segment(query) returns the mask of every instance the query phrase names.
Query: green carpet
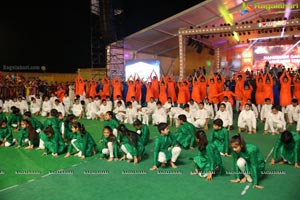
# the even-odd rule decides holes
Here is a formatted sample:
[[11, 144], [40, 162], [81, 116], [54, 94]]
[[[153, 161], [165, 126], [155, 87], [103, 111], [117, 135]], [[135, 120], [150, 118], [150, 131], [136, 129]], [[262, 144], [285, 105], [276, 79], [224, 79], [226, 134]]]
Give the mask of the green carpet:
[[[115, 161], [111, 163], [101, 160], [96, 156], [81, 160], [77, 157], [73, 157], [66, 159], [61, 156], [54, 158], [50, 156], [41, 157], [42, 151], [8, 148], [0, 148], [0, 200], [27, 199], [59, 199], [63, 198], [74, 199], [132, 199], [199, 199], [203, 198], [210, 199], [225, 199], [229, 198], [234, 199], [298, 199], [300, 194], [298, 187], [300, 183], [300, 170], [288, 165], [280, 165], [270, 166], [267, 162], [266, 171], [284, 172], [286, 174], [281, 174], [265, 175], [264, 179], [260, 182], [265, 188], [261, 190], [249, 188], [244, 196], [240, 196], [246, 184], [233, 184], [228, 182], [235, 177], [231, 175], [214, 177], [213, 181], [209, 182], [198, 176], [192, 176], [189, 174], [194, 165], [191, 158], [197, 154], [197, 150], [183, 150], [177, 162], [178, 169], [165, 168], [158, 171], [150, 171], [149, 169], [153, 164], [153, 141], [146, 148], [146, 157], [137, 165], [123, 161]], [[254, 135], [244, 135], [247, 142], [257, 144], [264, 155], [266, 156], [272, 148], [275, 141], [276, 137], [270, 135], [266, 136], [262, 135], [262, 124], [258, 125], [258, 134]], [[88, 131], [92, 134], [96, 141], [99, 141], [103, 124], [98, 121], [84, 120], [80, 120], [85, 124]], [[222, 157], [225, 168], [228, 172], [232, 171], [233, 165], [231, 157]], [[157, 128], [150, 126], [151, 134], [151, 139], [157, 135]], [[64, 170], [70, 174], [47, 174], [56, 170]], [[230, 137], [238, 132], [236, 128], [230, 132]], [[31, 172], [38, 172], [39, 174], [30, 175], [26, 174], [27, 170]], [[294, 124], [288, 129], [295, 130]], [[87, 174], [94, 172], [98, 174]], [[133, 126], [128, 126], [131, 130]], [[211, 128], [207, 132], [209, 135]], [[170, 130], [174, 130], [173, 126]]]

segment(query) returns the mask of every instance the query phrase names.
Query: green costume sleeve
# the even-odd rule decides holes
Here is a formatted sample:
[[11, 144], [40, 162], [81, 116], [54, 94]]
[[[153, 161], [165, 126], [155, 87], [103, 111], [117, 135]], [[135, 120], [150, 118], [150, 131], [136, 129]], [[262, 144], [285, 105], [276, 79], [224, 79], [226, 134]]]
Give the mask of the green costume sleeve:
[[229, 149], [229, 134], [227, 129], [225, 128], [223, 128], [224, 140], [224, 151], [222, 152], [227, 153], [228, 153]]
[[282, 145], [281, 141], [280, 137], [281, 139], [281, 135], [279, 135], [276, 140], [273, 151], [273, 158], [276, 159], [277, 159], [278, 155], [278, 151], [279, 151], [281, 145]]
[[22, 129], [19, 131], [18, 138], [18, 145], [22, 146], [23, 139], [25, 138], [25, 131], [26, 130]]
[[[86, 156], [86, 151], [88, 147], [88, 133], [86, 133], [82, 139], [82, 143], [83, 141], [82, 146], [83, 144], [82, 149], [82, 155], [85, 156]], [[78, 134], [80, 134], [79, 132]]]
[[209, 141], [207, 141], [213, 143], [214, 138], [215, 130], [213, 130], [209, 137]]
[[300, 136], [298, 134], [294, 133], [293, 134], [293, 138], [295, 142], [294, 150], [295, 158], [295, 163], [298, 163], [299, 165], [299, 155], [300, 141]]
[[118, 146], [116, 141], [114, 141], [113, 144], [113, 148], [114, 152], [112, 153], [114, 153], [114, 157], [117, 158], [118, 158]]
[[214, 153], [213, 146], [209, 145], [207, 145], [206, 149], [207, 155], [208, 161], [209, 159], [209, 163], [210, 169], [209, 167], [209, 172], [214, 172], [216, 166], [215, 157]]
[[145, 125], [143, 125], [141, 131], [141, 138], [143, 145], [144, 145], [148, 144], [149, 140], [150, 134], [149, 128]]
[[9, 141], [7, 142], [11, 143], [13, 142], [13, 138], [12, 129], [9, 127], [7, 127], [6, 130], [6, 137], [5, 135], [6, 141]]
[[241, 174], [239, 169], [237, 163], [238, 156], [237, 153], [233, 152], [232, 154], [233, 160], [233, 164], [234, 168], [233, 166], [234, 175], [235, 179], [240, 178], [241, 178]]
[[158, 156], [160, 149], [161, 144], [160, 143], [160, 136], [156, 137], [155, 140], [154, 145], [153, 156], [154, 154], [153, 159], [153, 164], [156, 166], [158, 166]]
[[258, 185], [259, 176], [258, 172], [259, 174], [258, 165], [258, 160], [257, 151], [253, 151], [249, 154], [250, 160], [250, 168], [251, 178], [253, 179], [253, 183], [254, 185]]

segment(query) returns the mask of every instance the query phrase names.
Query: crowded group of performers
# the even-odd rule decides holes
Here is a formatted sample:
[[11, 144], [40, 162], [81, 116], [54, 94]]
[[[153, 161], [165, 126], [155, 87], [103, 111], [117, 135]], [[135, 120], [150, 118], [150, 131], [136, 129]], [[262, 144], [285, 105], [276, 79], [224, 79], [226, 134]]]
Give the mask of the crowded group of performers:
[[[74, 83], [50, 83], [35, 79], [26, 79], [19, 75], [2, 77], [0, 83], [0, 143], [3, 148], [13, 146], [17, 148], [38, 149], [43, 151], [42, 155], [63, 156], [67, 158], [74, 155], [84, 159], [89, 156], [99, 155], [100, 159], [104, 159], [108, 161], [123, 160], [137, 164], [144, 158], [145, 148], [150, 142], [150, 131], [149, 126], [155, 126], [159, 135], [153, 139], [153, 165], [149, 170], [156, 170], [160, 167], [168, 167], [177, 168], [176, 162], [180, 157], [181, 151], [197, 150], [194, 157], [195, 169], [190, 173], [211, 180], [215, 176], [224, 174], [225, 170], [222, 161], [222, 156], [233, 157], [235, 177], [231, 182], [251, 182], [254, 188], [264, 188], [258, 183], [265, 169], [266, 162], [257, 145], [245, 142], [242, 134], [257, 134], [272, 135], [278, 137], [274, 146], [270, 164], [287, 163], [299, 169], [300, 121], [300, 73], [284, 70], [279, 72], [274, 70], [267, 70], [255, 73], [245, 72], [237, 72], [230, 77], [225, 77], [220, 73], [196, 73], [185, 79], [176, 79], [171, 75], [158, 77], [154, 70], [145, 81], [136, 74], [123, 81], [120, 77], [109, 78], [104, 76], [101, 80], [84, 80], [81, 76], [77, 77]], [[101, 141], [95, 141], [91, 134], [87, 131], [84, 124], [77, 119], [99, 120], [105, 127], [97, 134], [101, 134]], [[233, 130], [238, 133], [229, 139], [229, 131]], [[128, 124], [132, 124], [136, 130], [128, 130]], [[175, 132], [168, 131], [170, 126], [175, 126]], [[262, 128], [258, 129], [258, 123], [262, 123]], [[209, 137], [206, 132], [211, 127]], [[38, 119], [42, 119], [46, 118], [43, 123]]]

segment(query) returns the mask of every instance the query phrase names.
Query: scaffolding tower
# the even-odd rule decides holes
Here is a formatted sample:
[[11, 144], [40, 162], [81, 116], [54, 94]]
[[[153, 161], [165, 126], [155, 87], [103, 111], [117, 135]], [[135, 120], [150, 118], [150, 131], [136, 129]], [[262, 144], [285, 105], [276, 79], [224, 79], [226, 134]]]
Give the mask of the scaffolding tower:
[[91, 0], [90, 14], [91, 16], [91, 68], [105, 68], [107, 63], [106, 48], [107, 45], [117, 40], [117, 38], [114, 23], [114, 13], [112, 4], [110, 0]]
[[119, 41], [113, 43], [108, 46], [107, 47], [106, 52], [107, 50], [106, 56], [107, 54], [107, 73], [110, 78], [119, 77], [124, 80], [125, 78], [125, 74], [124, 49], [124, 45], [123, 40], [119, 40]]

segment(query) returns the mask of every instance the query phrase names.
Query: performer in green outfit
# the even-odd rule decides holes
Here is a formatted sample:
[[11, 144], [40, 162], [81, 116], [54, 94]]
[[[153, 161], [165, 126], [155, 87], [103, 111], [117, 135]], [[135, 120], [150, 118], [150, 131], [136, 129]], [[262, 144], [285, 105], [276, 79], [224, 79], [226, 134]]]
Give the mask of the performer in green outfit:
[[22, 119], [22, 116], [20, 112], [20, 109], [15, 107], [16, 106], [12, 106], [11, 109], [12, 113], [9, 114], [8, 118], [7, 125], [14, 128], [15, 130], [19, 130], [20, 123]]
[[3, 113], [3, 109], [4, 108], [0, 107], [0, 121], [4, 120], [5, 118], [6, 120], [6, 116], [4, 112]]
[[286, 162], [293, 165], [297, 168], [299, 168], [299, 160], [300, 152], [299, 154], [300, 146], [300, 138], [299, 134], [292, 132], [285, 130], [287, 131], [282, 132], [280, 136], [277, 138], [273, 151], [273, 157], [270, 164], [273, 165], [279, 160], [279, 163], [282, 164], [286, 163]]
[[115, 136], [113, 135], [111, 127], [107, 126], [106, 125], [103, 129], [103, 136], [100, 141], [102, 145], [102, 149], [100, 155], [100, 159], [104, 159], [107, 156], [109, 156], [108, 162], [110, 162], [114, 160], [118, 160], [118, 149], [117, 140]]
[[182, 149], [178, 146], [176, 137], [174, 134], [170, 133], [169, 132], [168, 124], [166, 123], [160, 123], [158, 126], [158, 130], [160, 134], [155, 138], [154, 145], [154, 158], [153, 162], [154, 164], [152, 168], [149, 169], [152, 170], [157, 170], [160, 163], [162, 167], [165, 167], [168, 160], [172, 168], [178, 168], [175, 164], [176, 161], [180, 154], [181, 150]]
[[76, 122], [76, 116], [73, 114], [69, 114], [65, 119], [63, 123], [61, 128], [62, 136], [63, 137], [65, 142], [68, 143], [73, 139], [74, 134], [72, 132], [72, 124]]
[[32, 117], [32, 115], [30, 111], [26, 111], [23, 115], [23, 119], [28, 119], [31, 123], [33, 127], [36, 131], [38, 134], [42, 129], [43, 131], [44, 127], [42, 123], [38, 120], [36, 118]]
[[184, 148], [194, 149], [195, 137], [194, 139], [195, 129], [194, 125], [188, 122], [187, 123], [187, 119], [186, 115], [182, 114], [181, 113], [178, 117], [179, 126], [175, 134], [176, 134], [177, 140], [180, 145]]
[[144, 152], [144, 145], [140, 142], [139, 141], [139, 136], [136, 132], [128, 130], [124, 124], [120, 124], [122, 125], [119, 125], [118, 130], [120, 132], [121, 140], [121, 150], [126, 154], [120, 159], [122, 160], [128, 159], [128, 162], [134, 161], [134, 164], [138, 164], [138, 163], [141, 159]]
[[66, 155], [65, 154], [65, 158], [70, 157], [71, 153], [73, 149], [72, 147], [76, 148], [77, 153], [74, 155], [80, 157], [81, 159], [85, 159], [85, 157], [91, 156], [96, 153], [96, 144], [94, 140], [91, 135], [87, 132], [83, 124], [79, 123], [80, 122], [76, 122], [72, 124], [72, 131], [75, 135], [74, 139], [71, 140], [71, 144], [73, 144], [69, 146], [68, 151]]
[[221, 157], [217, 148], [214, 144], [208, 142], [207, 137], [204, 131], [200, 130], [195, 133], [195, 138], [198, 149], [198, 155], [194, 157], [195, 166], [195, 170], [190, 174], [193, 175], [197, 175], [197, 174], [201, 177], [206, 177], [207, 182], [208, 181], [212, 180], [213, 175], [221, 174], [222, 175], [224, 174], [224, 170]]
[[3, 146], [8, 147], [14, 144], [15, 140], [13, 139], [12, 130], [11, 128], [7, 126], [7, 122], [6, 118], [2, 118], [4, 119], [0, 120], [0, 145]]
[[113, 132], [113, 133], [117, 138], [119, 141], [118, 131], [117, 129], [119, 125], [119, 122], [115, 117], [114, 113], [112, 111], [108, 111], [107, 113], [106, 111], [105, 117], [104, 126], [108, 126], [112, 128]]
[[46, 138], [44, 141], [44, 147], [45, 145], [44, 153], [41, 155], [47, 155], [50, 153], [52, 156], [57, 157], [58, 155], [63, 153], [65, 149], [65, 145], [63, 139], [60, 134], [55, 134], [53, 129], [50, 125], [43, 130], [43, 131], [46, 136]]
[[139, 134], [140, 138], [139, 136], [139, 140], [145, 147], [148, 143], [150, 138], [150, 131], [148, 126], [144, 124], [142, 124], [142, 122], [138, 119], [136, 119], [133, 124], [136, 129], [137, 134]]
[[59, 126], [59, 122], [57, 116], [58, 118], [58, 111], [55, 109], [51, 109], [50, 114], [49, 116], [48, 114], [46, 121], [44, 123], [44, 127], [46, 127], [50, 125], [51, 125], [53, 129], [56, 132], [54, 133], [58, 133], [61, 134]]
[[209, 140], [209, 142], [213, 143], [218, 149], [221, 155], [224, 156], [229, 156], [228, 151], [229, 153], [229, 134], [227, 129], [223, 127], [223, 121], [220, 119], [215, 119], [213, 122], [213, 131], [210, 135]]
[[263, 157], [260, 151], [257, 146], [252, 144], [246, 143], [245, 142], [241, 135], [234, 135], [230, 140], [230, 145], [232, 149], [233, 162], [234, 166], [234, 171], [235, 179], [231, 180], [232, 183], [243, 183], [247, 181], [252, 183], [254, 188], [262, 189], [264, 187], [259, 185], [259, 180], [262, 176], [262, 173], [265, 169], [265, 162]]
[[28, 146], [25, 148], [28, 149], [33, 149], [34, 146], [38, 146], [39, 142], [39, 137], [38, 133], [36, 133], [35, 129], [34, 129], [29, 120], [25, 120], [25, 119], [21, 121], [21, 128], [19, 132], [18, 141], [17, 140], [18, 144], [19, 145], [15, 148], [19, 148], [22, 146], [23, 142], [28, 143]]

